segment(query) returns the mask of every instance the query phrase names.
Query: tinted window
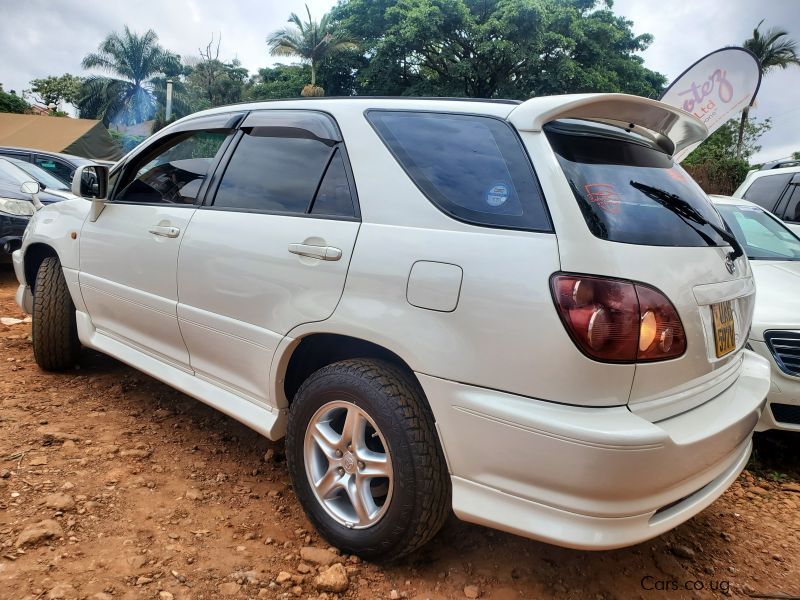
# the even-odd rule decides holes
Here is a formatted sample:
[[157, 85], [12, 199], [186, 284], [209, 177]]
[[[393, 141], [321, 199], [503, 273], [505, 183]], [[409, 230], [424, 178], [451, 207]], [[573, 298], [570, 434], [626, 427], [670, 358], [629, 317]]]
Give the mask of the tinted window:
[[775, 207], [791, 177], [792, 174], [766, 175], [755, 180], [743, 195], [744, 198], [770, 211], [774, 211]]
[[350, 187], [341, 150], [336, 150], [321, 182], [310, 213], [326, 216], [354, 217], [355, 213]]
[[66, 184], [71, 184], [71, 181], [74, 170], [71, 166], [61, 161], [37, 154], [34, 160], [34, 164], [48, 172]]
[[783, 212], [783, 220], [794, 223], [800, 223], [800, 185], [793, 185], [789, 188], [790, 192], [788, 203], [785, 210]]
[[278, 128], [256, 127], [244, 135], [237, 146], [223, 176], [214, 201], [214, 207], [254, 210], [283, 213], [306, 213], [311, 204], [321, 178], [333, 151], [332, 145], [312, 137], [275, 137]]
[[596, 237], [612, 241], [655, 246], [686, 246], [727, 245], [717, 232], [703, 220], [724, 228], [723, 222], [706, 195], [684, 170], [666, 154], [644, 142], [642, 138], [630, 136], [615, 128], [572, 122], [555, 122], [545, 127], [548, 139], [555, 152], [589, 228]]
[[126, 166], [120, 182], [120, 190], [115, 196], [114, 200], [127, 202], [152, 203], [192, 204], [196, 202], [200, 188], [224, 142], [228, 133], [201, 131], [175, 135], [166, 142], [134, 158], [132, 162]]
[[718, 209], [730, 226], [734, 234], [743, 246], [749, 259], [754, 260], [800, 260], [800, 240], [790, 230], [760, 208], [744, 205], [717, 205]]
[[368, 117], [382, 139], [415, 183], [430, 200], [445, 212], [459, 219], [477, 224], [522, 229], [551, 231], [549, 219], [529, 160], [516, 134], [506, 122], [490, 117], [436, 113], [370, 111]]
[[34, 180], [40, 183], [45, 189], [66, 191], [70, 189], [65, 183], [50, 173], [29, 162], [15, 159], [9, 158], [10, 162], [24, 171]]

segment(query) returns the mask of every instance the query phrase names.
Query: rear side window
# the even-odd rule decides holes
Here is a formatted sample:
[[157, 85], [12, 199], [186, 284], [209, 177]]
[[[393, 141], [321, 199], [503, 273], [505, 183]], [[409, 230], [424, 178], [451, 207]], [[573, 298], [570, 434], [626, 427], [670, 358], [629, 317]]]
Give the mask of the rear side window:
[[214, 207], [222, 208], [252, 210], [281, 213], [304, 213], [314, 195], [316, 188], [330, 157], [331, 147], [315, 139], [276, 137], [255, 128], [242, 137], [225, 171], [214, 201]]
[[556, 121], [545, 126], [545, 131], [591, 232], [599, 238], [611, 241], [654, 246], [722, 246], [727, 244], [708, 222], [724, 230], [726, 226], [706, 195], [688, 174], [667, 155], [637, 136], [628, 135], [620, 129], [583, 122]]
[[324, 216], [355, 217], [355, 212], [351, 192], [344, 161], [341, 150], [337, 149], [332, 157], [321, 182], [311, 209], [311, 214]]
[[769, 211], [774, 211], [778, 201], [792, 176], [790, 173], [764, 176], [756, 179], [743, 195], [744, 198], [762, 207]]
[[499, 119], [484, 116], [404, 111], [376, 111], [368, 111], [367, 117], [383, 141], [420, 190], [440, 209], [456, 219], [479, 225], [540, 231], [552, 231], [552, 227], [530, 162], [518, 137], [510, 125]]

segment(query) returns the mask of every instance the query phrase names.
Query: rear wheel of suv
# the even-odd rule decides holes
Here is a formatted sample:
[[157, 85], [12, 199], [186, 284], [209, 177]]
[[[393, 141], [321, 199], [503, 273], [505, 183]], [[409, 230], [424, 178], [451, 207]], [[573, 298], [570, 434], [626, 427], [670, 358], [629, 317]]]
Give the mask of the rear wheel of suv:
[[33, 350], [36, 362], [43, 370], [61, 370], [74, 367], [78, 361], [80, 349], [75, 314], [75, 308], [70, 295], [60, 262], [57, 257], [48, 257], [43, 260], [38, 270], [34, 286], [32, 325]]
[[450, 489], [448, 473], [431, 414], [419, 385], [410, 374], [388, 362], [368, 359], [355, 359], [334, 363], [313, 373], [298, 390], [291, 407], [286, 442], [288, 466], [295, 490], [309, 518], [324, 538], [343, 551], [373, 560], [391, 560], [412, 552], [432, 538], [442, 526], [450, 510]]

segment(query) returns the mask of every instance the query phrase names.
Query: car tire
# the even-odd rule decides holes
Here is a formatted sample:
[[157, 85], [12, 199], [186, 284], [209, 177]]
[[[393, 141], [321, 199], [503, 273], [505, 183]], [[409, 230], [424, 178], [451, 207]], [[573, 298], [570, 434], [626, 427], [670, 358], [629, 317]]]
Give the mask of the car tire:
[[32, 333], [34, 357], [39, 367], [45, 370], [62, 370], [74, 367], [78, 361], [80, 350], [74, 306], [59, 259], [55, 257], [47, 257], [42, 262], [37, 272], [34, 288], [32, 323]]
[[[295, 491], [310, 521], [327, 541], [344, 552], [369, 560], [390, 561], [406, 555], [425, 544], [439, 531], [450, 512], [451, 492], [447, 467], [437, 436], [433, 418], [421, 388], [411, 374], [389, 362], [369, 359], [351, 359], [328, 365], [315, 372], [302, 384], [291, 405], [286, 440], [286, 452], [289, 471]], [[323, 489], [311, 482], [333, 481], [338, 476], [337, 487], [329, 496], [317, 491]], [[363, 423], [364, 434], [344, 432], [358, 430], [361, 425], [349, 426], [351, 413], [355, 422]], [[384, 471], [392, 477], [369, 476]], [[358, 491], [365, 492], [360, 496], [350, 496]], [[359, 513], [356, 504], [366, 507]]]

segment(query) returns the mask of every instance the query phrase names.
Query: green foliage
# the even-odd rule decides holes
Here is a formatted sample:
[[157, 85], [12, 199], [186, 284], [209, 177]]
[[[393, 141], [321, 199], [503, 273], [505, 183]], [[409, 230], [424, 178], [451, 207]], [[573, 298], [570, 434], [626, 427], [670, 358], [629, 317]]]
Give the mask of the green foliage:
[[143, 142], [148, 136], [136, 136], [125, 134], [115, 129], [108, 129], [109, 133], [114, 141], [121, 147], [124, 153], [127, 153]]
[[792, 153], [792, 158], [796, 160], [800, 160], [800, 151], [796, 151]]
[[2, 85], [0, 85], [0, 113], [13, 113], [24, 114], [30, 112], [30, 107], [25, 100], [14, 93], [8, 93], [2, 90]]
[[666, 82], [663, 76], [646, 68], [637, 53], [648, 47], [652, 40], [650, 35], [634, 36], [631, 22], [610, 12], [610, 2], [589, 0], [343, 0], [331, 12], [332, 21], [345, 29], [353, 39], [358, 39], [369, 64], [358, 67], [357, 83], [361, 93], [380, 95], [419, 95], [527, 98], [531, 96], [571, 92], [625, 92], [652, 97], [657, 96]]
[[356, 48], [356, 44], [352, 40], [347, 38], [344, 29], [335, 25], [330, 18], [330, 13], [324, 15], [319, 22], [313, 20], [309, 9], [306, 4], [308, 21], [304, 22], [294, 13], [290, 13], [289, 22], [293, 25], [271, 33], [267, 38], [270, 53], [275, 56], [295, 56], [309, 63], [311, 67], [311, 88], [316, 87], [316, 78], [317, 68], [327, 58], [339, 52]]
[[760, 62], [762, 74], [765, 74], [774, 69], [785, 69], [792, 65], [800, 66], [800, 56], [798, 56], [798, 47], [796, 42], [788, 37], [788, 31], [776, 28], [772, 28], [762, 32], [760, 27], [764, 22], [763, 18], [753, 31], [753, 36], [744, 42], [743, 46], [754, 54]]
[[248, 79], [248, 72], [236, 58], [230, 62], [223, 62], [216, 58], [202, 60], [194, 65], [185, 67], [186, 78], [185, 83], [193, 110], [200, 110], [211, 107], [234, 103], [242, 100], [242, 94], [244, 86]]
[[245, 94], [245, 100], [261, 100], [298, 97], [303, 86], [309, 81], [310, 73], [310, 65], [285, 65], [279, 64], [272, 67], [267, 67], [259, 69], [258, 75], [252, 77]]
[[80, 98], [83, 78], [67, 73], [61, 76], [51, 76], [30, 81], [31, 91], [35, 95], [35, 99], [48, 108], [53, 103], [58, 108], [64, 102], [76, 105]]
[[734, 118], [724, 124], [712, 134], [685, 159], [682, 163], [707, 193], [731, 194], [744, 179], [750, 167], [749, 158], [762, 148], [757, 142], [762, 135], [771, 129], [772, 125], [770, 118], [760, 122], [750, 120], [745, 124], [741, 156], [737, 156], [737, 147], [739, 123]]
[[84, 82], [78, 104], [81, 116], [100, 119], [107, 125], [112, 122], [127, 124], [138, 123], [152, 118], [156, 111], [156, 101], [153, 90], [153, 80], [157, 75], [174, 76], [181, 72], [180, 57], [159, 46], [157, 34], [151, 29], [141, 35], [130, 31], [126, 25], [122, 34], [111, 33], [99, 44], [98, 52], [85, 55], [81, 65], [86, 69], [96, 68], [107, 72], [114, 76], [90, 76]]

